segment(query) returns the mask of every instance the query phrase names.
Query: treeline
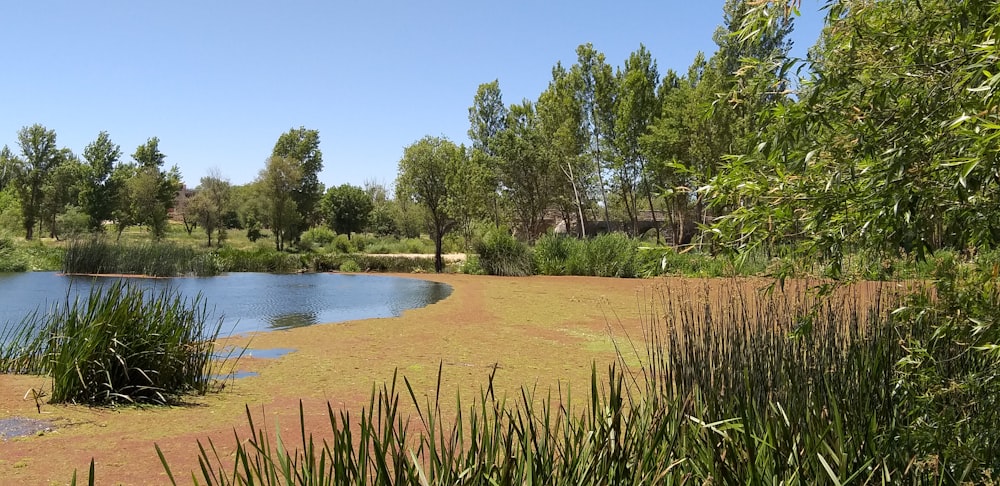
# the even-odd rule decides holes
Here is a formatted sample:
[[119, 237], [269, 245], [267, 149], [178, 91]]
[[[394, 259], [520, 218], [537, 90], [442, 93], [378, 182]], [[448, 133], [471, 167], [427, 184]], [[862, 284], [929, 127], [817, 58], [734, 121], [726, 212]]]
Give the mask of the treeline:
[[642, 45], [625, 60], [624, 66], [614, 67], [590, 44], [579, 45], [575, 65], [555, 64], [548, 87], [535, 99], [505, 105], [498, 79], [479, 86], [469, 111], [471, 147], [459, 146], [448, 140], [430, 136], [407, 147], [400, 165], [397, 192], [405, 199], [418, 202], [431, 213], [431, 234], [484, 222], [510, 227], [520, 238], [532, 241], [550, 229], [554, 222], [564, 224], [568, 233], [583, 237], [610, 230], [620, 230], [639, 237], [650, 227], [650, 238], [675, 244], [689, 243], [715, 217], [727, 211], [726, 207], [710, 207], [702, 189], [719, 174], [727, 154], [742, 153], [755, 144], [759, 129], [754, 120], [758, 111], [791, 103], [786, 70], [758, 71], [756, 82], [771, 86], [770, 92], [750, 98], [724, 99], [719, 94], [731, 92], [743, 81], [740, 66], [745, 59], [767, 60], [787, 56], [792, 18], [782, 16], [747, 41], [731, 35], [751, 9], [745, 2], [727, 1], [724, 8], [724, 25], [714, 34], [719, 50], [709, 58], [699, 52], [685, 74], [669, 70], [662, 77], [651, 53]]

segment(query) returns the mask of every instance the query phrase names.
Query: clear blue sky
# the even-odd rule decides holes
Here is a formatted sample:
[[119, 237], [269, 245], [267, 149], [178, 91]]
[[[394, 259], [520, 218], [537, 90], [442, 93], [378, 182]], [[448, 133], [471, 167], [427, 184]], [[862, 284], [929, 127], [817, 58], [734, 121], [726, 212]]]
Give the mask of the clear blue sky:
[[[576, 45], [589, 42], [617, 67], [643, 42], [652, 53], [662, 74], [670, 68], [683, 73], [698, 51], [715, 52], [712, 34], [722, 20], [722, 0], [595, 1], [585, 0], [483, 2], [450, 0], [421, 2], [292, 0], [288, 1], [122, 0], [85, 2], [74, 0], [36, 0], [5, 3], [0, 31], [4, 68], [0, 83], [0, 142], [16, 150], [16, 132], [23, 126], [40, 123], [57, 132], [58, 143], [78, 153], [104, 129], [121, 148], [126, 158], [149, 137], [158, 136], [169, 165], [178, 165], [186, 183], [193, 187], [213, 167], [237, 185], [255, 179], [279, 134], [299, 125], [320, 131], [325, 168], [319, 179], [328, 186], [372, 180], [392, 184], [403, 147], [426, 135], [443, 135], [459, 143], [467, 142], [467, 110], [480, 83], [499, 79], [505, 103], [536, 98], [547, 85], [554, 63], [574, 64]], [[801, 56], [816, 40], [822, 21], [818, 0], [805, 0], [796, 23], [794, 54]]]

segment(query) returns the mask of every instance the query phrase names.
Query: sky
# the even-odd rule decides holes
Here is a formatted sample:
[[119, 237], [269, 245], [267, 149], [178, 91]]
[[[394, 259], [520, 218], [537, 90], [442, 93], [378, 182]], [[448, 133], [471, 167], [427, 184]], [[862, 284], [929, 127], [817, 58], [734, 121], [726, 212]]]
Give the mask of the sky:
[[[58, 144], [78, 154], [104, 130], [121, 147], [124, 161], [150, 137], [158, 137], [168, 165], [177, 165], [187, 186], [193, 187], [213, 169], [236, 185], [251, 182], [263, 167], [279, 135], [295, 127], [319, 130], [324, 167], [318, 178], [328, 187], [370, 181], [392, 185], [404, 147], [427, 135], [446, 137], [457, 143], [467, 143], [468, 109], [479, 85], [498, 79], [505, 104], [537, 99], [549, 82], [554, 64], [574, 65], [576, 46], [590, 42], [612, 66], [623, 66], [628, 55], [644, 44], [657, 62], [661, 75], [670, 69], [684, 74], [698, 52], [714, 53], [713, 31], [722, 23], [722, 0], [597, 1], [593, 0], [430, 1], [244, 0], [113, 0], [86, 2], [77, 0], [32, 0], [6, 3], [1, 9], [5, 23], [0, 33], [5, 71], [0, 77], [0, 143], [17, 152], [17, 130], [38, 123], [56, 132]], [[819, 0], [803, 0], [793, 35], [793, 54], [802, 57], [816, 41], [822, 22]]]

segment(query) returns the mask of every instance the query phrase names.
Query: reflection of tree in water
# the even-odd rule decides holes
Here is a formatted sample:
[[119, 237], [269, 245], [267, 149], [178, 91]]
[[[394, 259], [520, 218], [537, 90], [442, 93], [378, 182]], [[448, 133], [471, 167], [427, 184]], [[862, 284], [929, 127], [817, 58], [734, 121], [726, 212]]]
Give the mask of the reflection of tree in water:
[[269, 326], [273, 328], [290, 328], [307, 326], [317, 323], [317, 316], [315, 312], [307, 312], [303, 313], [292, 313], [275, 316], [269, 316], [267, 319]]

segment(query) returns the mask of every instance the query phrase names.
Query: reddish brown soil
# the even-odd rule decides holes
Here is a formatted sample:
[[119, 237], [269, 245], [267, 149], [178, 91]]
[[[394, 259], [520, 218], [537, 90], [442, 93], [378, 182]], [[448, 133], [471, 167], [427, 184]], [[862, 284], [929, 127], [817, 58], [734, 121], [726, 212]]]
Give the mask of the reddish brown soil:
[[[269, 430], [280, 428], [287, 443], [297, 444], [299, 401], [303, 404], [308, 428], [320, 435], [329, 428], [326, 403], [359, 417], [375, 386], [390, 385], [395, 371], [399, 370], [398, 389], [404, 390], [402, 376], [406, 376], [420, 400], [434, 397], [439, 364], [442, 368], [442, 395], [446, 408], [453, 407], [456, 392], [471, 401], [486, 384], [494, 364], [498, 369], [493, 387], [512, 396], [523, 384], [543, 393], [550, 388], [572, 386], [580, 397], [588, 388], [592, 364], [601, 372], [616, 358], [613, 340], [628, 347], [625, 336], [641, 341], [640, 319], [661, 285], [677, 289], [705, 289], [705, 281], [680, 279], [634, 280], [569, 277], [506, 278], [459, 275], [406, 275], [448, 283], [455, 289], [449, 298], [425, 308], [407, 311], [401, 317], [314, 326], [232, 339], [227, 343], [260, 349], [292, 348], [297, 351], [276, 359], [242, 358], [237, 367], [260, 375], [229, 382], [222, 392], [190, 398], [184, 406], [109, 409], [43, 404], [39, 415], [33, 400], [22, 399], [29, 388], [48, 389], [45, 377], [0, 375], [0, 417], [44, 418], [55, 425], [53, 431], [0, 443], [0, 484], [66, 484], [75, 471], [84, 476], [93, 457], [99, 484], [163, 484], [168, 481], [153, 446], [158, 443], [180, 483], [188, 483], [197, 466], [197, 442], [213, 441], [227, 467], [231, 467], [235, 431], [245, 438], [248, 430], [245, 407], [251, 410], [259, 427], [264, 421]], [[762, 281], [743, 280], [735, 285], [761, 287]]]

